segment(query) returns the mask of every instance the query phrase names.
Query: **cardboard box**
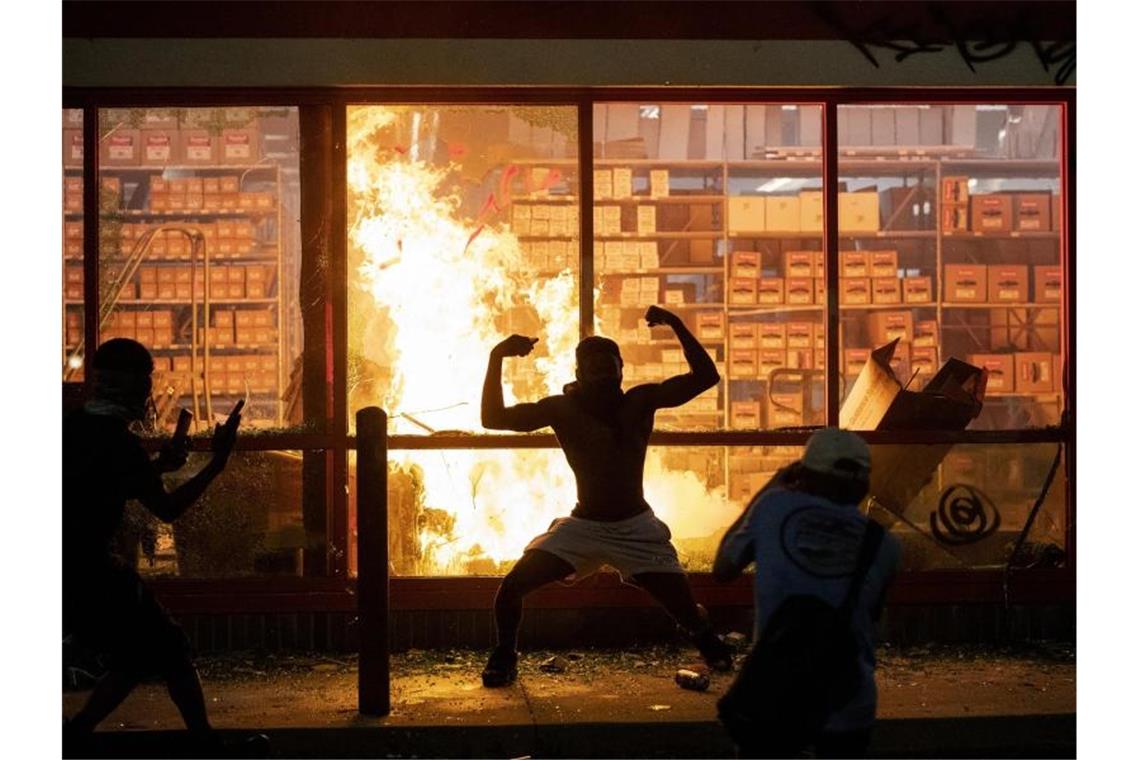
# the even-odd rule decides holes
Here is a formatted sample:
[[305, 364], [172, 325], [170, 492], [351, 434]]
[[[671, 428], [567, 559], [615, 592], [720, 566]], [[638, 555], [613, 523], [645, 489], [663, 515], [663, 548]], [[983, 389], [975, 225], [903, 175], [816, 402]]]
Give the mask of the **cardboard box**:
[[799, 198], [800, 215], [799, 230], [803, 232], [822, 232], [824, 211], [823, 204], [823, 193], [819, 191], [801, 191]]
[[764, 223], [767, 231], [784, 232], [800, 232], [800, 200], [798, 196], [767, 196], [765, 202]]
[[969, 177], [965, 176], [949, 176], [943, 177], [942, 184], [942, 205], [968, 205], [970, 201], [969, 184]]
[[882, 250], [880, 251], [870, 251], [869, 255], [870, 277], [898, 277], [899, 269], [898, 252], [893, 250]]
[[161, 166], [174, 165], [181, 162], [179, 151], [180, 145], [180, 139], [177, 131], [164, 129], [145, 129], [140, 132], [141, 146], [141, 166]]
[[696, 315], [697, 329], [697, 335], [698, 339], [715, 341], [724, 339], [725, 329], [725, 316], [723, 312], [700, 312]]
[[814, 285], [812, 278], [796, 277], [792, 278], [786, 278], [785, 282], [786, 288], [785, 299], [787, 304], [792, 305], [809, 305], [813, 303], [815, 298]]
[[121, 167], [139, 166], [141, 159], [140, 135], [139, 130], [122, 128], [114, 130], [100, 140], [100, 166]]
[[218, 142], [218, 138], [209, 131], [202, 129], [183, 129], [179, 134], [179, 150], [180, 160], [186, 165], [218, 165], [220, 161]]
[[971, 354], [966, 357], [968, 362], [986, 371], [987, 375], [986, 391], [988, 395], [1005, 394], [1013, 393], [1015, 389], [1015, 354]]
[[873, 312], [867, 316], [867, 328], [869, 337], [874, 345], [882, 345], [897, 339], [903, 342], [910, 343], [914, 337], [914, 323], [912, 311], [887, 311]]
[[899, 341], [896, 345], [895, 350], [889, 361], [889, 367], [896, 377], [903, 381], [904, 387], [909, 385], [911, 372], [910, 367], [910, 344]]
[[1033, 266], [1033, 300], [1037, 303], [1058, 303], [1062, 301], [1064, 291], [1063, 284], [1063, 269], [1059, 266]]
[[683, 284], [672, 284], [667, 286], [664, 291], [664, 300], [665, 304], [670, 305], [691, 304], [696, 302], [696, 288], [695, 284], [689, 283]]
[[985, 303], [988, 296], [987, 266], [970, 264], [966, 265], [949, 264], [945, 266], [944, 301], [952, 303]]
[[65, 129], [63, 132], [63, 166], [68, 167], [83, 167], [83, 133], [81, 129]]
[[632, 194], [632, 170], [628, 167], [617, 167], [612, 170], [612, 189], [613, 197], [618, 199], [629, 198]]
[[1028, 267], [1024, 265], [991, 265], [987, 267], [988, 299], [992, 303], [1024, 303], [1029, 301], [1029, 284]]
[[757, 352], [758, 364], [758, 377], [761, 379], [770, 379], [771, 373], [785, 368], [787, 358], [786, 349], [782, 348], [776, 349], [762, 349]]
[[867, 278], [848, 278], [840, 277], [840, 305], [869, 305], [872, 299], [871, 280]]
[[788, 369], [811, 369], [813, 353], [812, 349], [792, 349], [787, 349], [785, 365]]
[[921, 388], [929, 378], [933, 376], [938, 367], [937, 348], [933, 346], [920, 347], [912, 345], [910, 352], [910, 368], [915, 377], [911, 387]]
[[787, 393], [771, 391], [768, 395], [767, 419], [769, 428], [796, 427], [803, 425], [803, 392], [791, 392]]
[[825, 267], [825, 259], [823, 251], [813, 251], [813, 272], [812, 276], [815, 278], [825, 278], [826, 274]]
[[933, 293], [931, 277], [927, 276], [905, 277], [903, 283], [903, 289], [904, 303], [911, 304], [925, 304], [933, 302]]
[[611, 170], [607, 169], [594, 169], [594, 199], [608, 199], [613, 197], [613, 175]]
[[1064, 218], [1062, 216], [1060, 200], [1061, 196], [1058, 194], [1051, 195], [1051, 229], [1055, 231], [1059, 231], [1063, 229]]
[[786, 251], [783, 257], [783, 268], [785, 277], [790, 278], [810, 278], [814, 276], [814, 267], [815, 251]]
[[845, 375], [858, 375], [862, 370], [865, 364], [870, 358], [871, 349], [865, 348], [844, 348], [842, 354], [842, 358]]
[[649, 171], [650, 189], [650, 196], [654, 198], [669, 197], [669, 173], [667, 169], [653, 169]]
[[879, 231], [879, 198], [877, 192], [859, 192], [855, 193], [841, 192], [839, 196], [839, 229], [848, 232]]
[[730, 349], [728, 353], [729, 355], [729, 376], [733, 378], [744, 378], [753, 379], [758, 377], [757, 358], [757, 352], [754, 350], [740, 349]]
[[649, 205], [637, 206], [637, 229], [639, 235], [650, 235], [656, 232], [657, 220], [656, 211], [656, 207]]
[[220, 163], [228, 165], [254, 165], [260, 158], [258, 131], [254, 129], [223, 129], [220, 140]]
[[757, 278], [760, 273], [760, 253], [752, 251], [737, 251], [730, 254], [730, 276], [734, 278]]
[[730, 406], [730, 426], [734, 429], [759, 429], [761, 426], [760, 411], [760, 404], [757, 402], [733, 402]]
[[942, 206], [942, 231], [946, 233], [965, 233], [969, 231], [970, 227], [969, 205]]
[[1014, 208], [1015, 212], [1013, 228], [1018, 231], [1046, 231], [1052, 229], [1051, 220], [1051, 195], [1047, 193], [1021, 193], [1014, 196]]
[[729, 280], [729, 299], [728, 303], [732, 305], [755, 305], [757, 302], [757, 287], [758, 283], [757, 279], [748, 277], [731, 277]]
[[868, 251], [840, 251], [840, 276], [846, 278], [862, 278], [870, 276], [870, 257]]
[[735, 234], [762, 232], [766, 231], [766, 209], [765, 198], [761, 196], [734, 196], [728, 198], [728, 233]]
[[815, 294], [815, 304], [827, 304], [827, 293], [824, 278], [813, 278], [813, 282]]
[[784, 303], [784, 277], [761, 277], [758, 281], [756, 287], [756, 303], [764, 305], [776, 305]]
[[984, 194], [972, 196], [970, 202], [971, 224], [971, 230], [975, 232], [1006, 233], [1012, 230], [1012, 196], [1008, 194]]
[[878, 277], [872, 279], [872, 302], [875, 304], [898, 304], [902, 302], [901, 284], [901, 280], [897, 277]]
[[238, 175], [223, 175], [218, 177], [219, 187], [219, 192], [224, 194], [240, 192], [240, 181]]
[[1054, 391], [1053, 366], [1053, 354], [1040, 352], [1019, 352], [1014, 354], [1014, 360], [1016, 376], [1015, 390], [1019, 393], [1049, 393]]
[[811, 322], [789, 322], [786, 326], [786, 345], [789, 350], [814, 349], [814, 344], [815, 324]]
[[787, 350], [787, 335], [786, 324], [782, 322], [764, 322], [757, 325], [757, 334], [758, 344], [761, 349], [772, 349]]
[[755, 323], [729, 323], [729, 349], [755, 349], [759, 347], [758, 330], [758, 325]]

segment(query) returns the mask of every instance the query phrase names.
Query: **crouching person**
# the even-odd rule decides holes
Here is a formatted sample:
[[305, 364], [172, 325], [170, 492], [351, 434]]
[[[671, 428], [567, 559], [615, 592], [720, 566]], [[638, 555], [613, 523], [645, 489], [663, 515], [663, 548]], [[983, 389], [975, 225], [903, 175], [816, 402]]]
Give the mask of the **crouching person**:
[[734, 682], [718, 703], [718, 714], [743, 757], [794, 757], [811, 747], [817, 757], [862, 757], [868, 749], [876, 710], [875, 661], [876, 627], [886, 590], [897, 571], [901, 556], [900, 543], [857, 509], [869, 489], [870, 452], [864, 440], [852, 433], [828, 427], [811, 435], [800, 460], [781, 471], [753, 499], [722, 540], [714, 564], [714, 575], [721, 581], [731, 580], [755, 562], [755, 644]]

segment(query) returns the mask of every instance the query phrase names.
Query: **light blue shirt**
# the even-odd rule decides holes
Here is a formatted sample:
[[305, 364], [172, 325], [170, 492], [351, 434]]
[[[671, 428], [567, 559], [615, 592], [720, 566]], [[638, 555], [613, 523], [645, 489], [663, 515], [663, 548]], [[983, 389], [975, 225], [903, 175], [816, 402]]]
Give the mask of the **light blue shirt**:
[[[815, 595], [838, 609], [846, 595], [868, 519], [853, 505], [841, 505], [814, 495], [776, 487], [754, 497], [739, 528], [726, 537], [721, 551], [734, 566], [742, 568], [755, 562], [755, 641], [769, 617], [789, 595]], [[862, 680], [854, 697], [830, 716], [825, 727], [827, 731], [848, 731], [869, 728], [874, 722], [877, 699], [875, 680], [876, 608], [902, 557], [898, 539], [886, 534], [872, 563], [856, 600], [852, 623], [859, 649]]]

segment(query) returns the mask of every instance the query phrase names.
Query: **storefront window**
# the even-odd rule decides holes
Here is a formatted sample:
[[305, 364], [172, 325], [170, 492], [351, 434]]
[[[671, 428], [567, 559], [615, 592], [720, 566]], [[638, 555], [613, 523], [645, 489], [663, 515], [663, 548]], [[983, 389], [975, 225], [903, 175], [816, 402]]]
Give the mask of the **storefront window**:
[[649, 328], [642, 317], [649, 305], [659, 304], [678, 313], [717, 362], [723, 380], [717, 387], [682, 407], [657, 413], [658, 429], [768, 429], [823, 424], [825, 404], [825, 290], [823, 276], [823, 218], [820, 141], [821, 107], [773, 104], [759, 105], [610, 103], [594, 105], [594, 244], [593, 252], [598, 296], [595, 309], [595, 331], [616, 339], [624, 350], [626, 383], [657, 382], [688, 369], [673, 332], [665, 327]]
[[872, 446], [872, 495], [866, 507], [872, 517], [886, 526], [903, 543], [903, 565], [905, 570], [1006, 568], [1058, 568], [1066, 562], [1065, 463], [1061, 444], [991, 445], [967, 444], [928, 446]]
[[[500, 575], [508, 572], [534, 537], [546, 531], [553, 519], [569, 515], [576, 502], [575, 479], [561, 452], [555, 449], [391, 451], [389, 455], [389, 553], [394, 575], [425, 576]], [[655, 447], [648, 450], [644, 473], [644, 496], [656, 515], [670, 527], [673, 542], [686, 569], [696, 572], [709, 572], [722, 534], [755, 494], [777, 470], [799, 457], [799, 447]], [[350, 455], [349, 482], [350, 570], [356, 572], [356, 456]]]
[[1061, 318], [1066, 289], [1062, 266], [1059, 131], [1060, 107], [1004, 105], [884, 106], [840, 106], [839, 111], [840, 184], [839, 207], [842, 390], [846, 397], [873, 350], [898, 339], [889, 361], [895, 379], [908, 390], [921, 391], [947, 360], [958, 359], [987, 371], [983, 410], [970, 429], [1012, 429], [1058, 425], [1063, 405], [1063, 333]]
[[302, 323], [298, 297], [300, 271], [298, 118], [296, 108], [197, 108], [189, 109], [102, 109], [99, 113], [100, 179], [100, 340], [127, 336], [149, 347], [156, 363], [155, 385], [158, 429], [173, 428], [179, 406], [191, 409], [201, 431], [228, 413], [238, 399], [246, 400], [243, 423], [246, 428], [284, 428], [302, 423], [301, 376]]
[[[170, 525], [164, 524], [135, 502], [129, 502], [122, 527], [114, 542], [115, 552], [145, 575], [157, 577], [214, 578], [264, 575], [301, 576], [307, 551], [324, 552], [324, 535], [307, 535], [303, 520], [302, 451], [257, 451], [233, 453], [225, 470], [186, 514]], [[204, 466], [211, 455], [195, 452], [182, 472], [165, 476], [168, 491], [175, 488]]]
[[533, 354], [504, 364], [504, 395], [508, 404], [558, 393], [573, 377], [573, 350], [580, 336], [578, 265], [579, 260], [578, 139], [575, 107], [473, 106], [352, 106], [348, 112], [349, 333], [348, 409], [377, 405], [389, 411], [392, 432], [421, 434], [444, 430], [481, 432], [479, 400], [490, 348], [513, 332], [539, 338]]

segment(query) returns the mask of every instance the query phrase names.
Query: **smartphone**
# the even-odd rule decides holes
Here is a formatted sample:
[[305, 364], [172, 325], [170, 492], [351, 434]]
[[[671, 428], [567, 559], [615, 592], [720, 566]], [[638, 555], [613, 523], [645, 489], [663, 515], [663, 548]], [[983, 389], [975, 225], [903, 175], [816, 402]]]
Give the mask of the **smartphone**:
[[193, 418], [193, 414], [185, 408], [181, 408], [179, 414], [172, 440], [172, 443], [178, 444], [188, 435]]

